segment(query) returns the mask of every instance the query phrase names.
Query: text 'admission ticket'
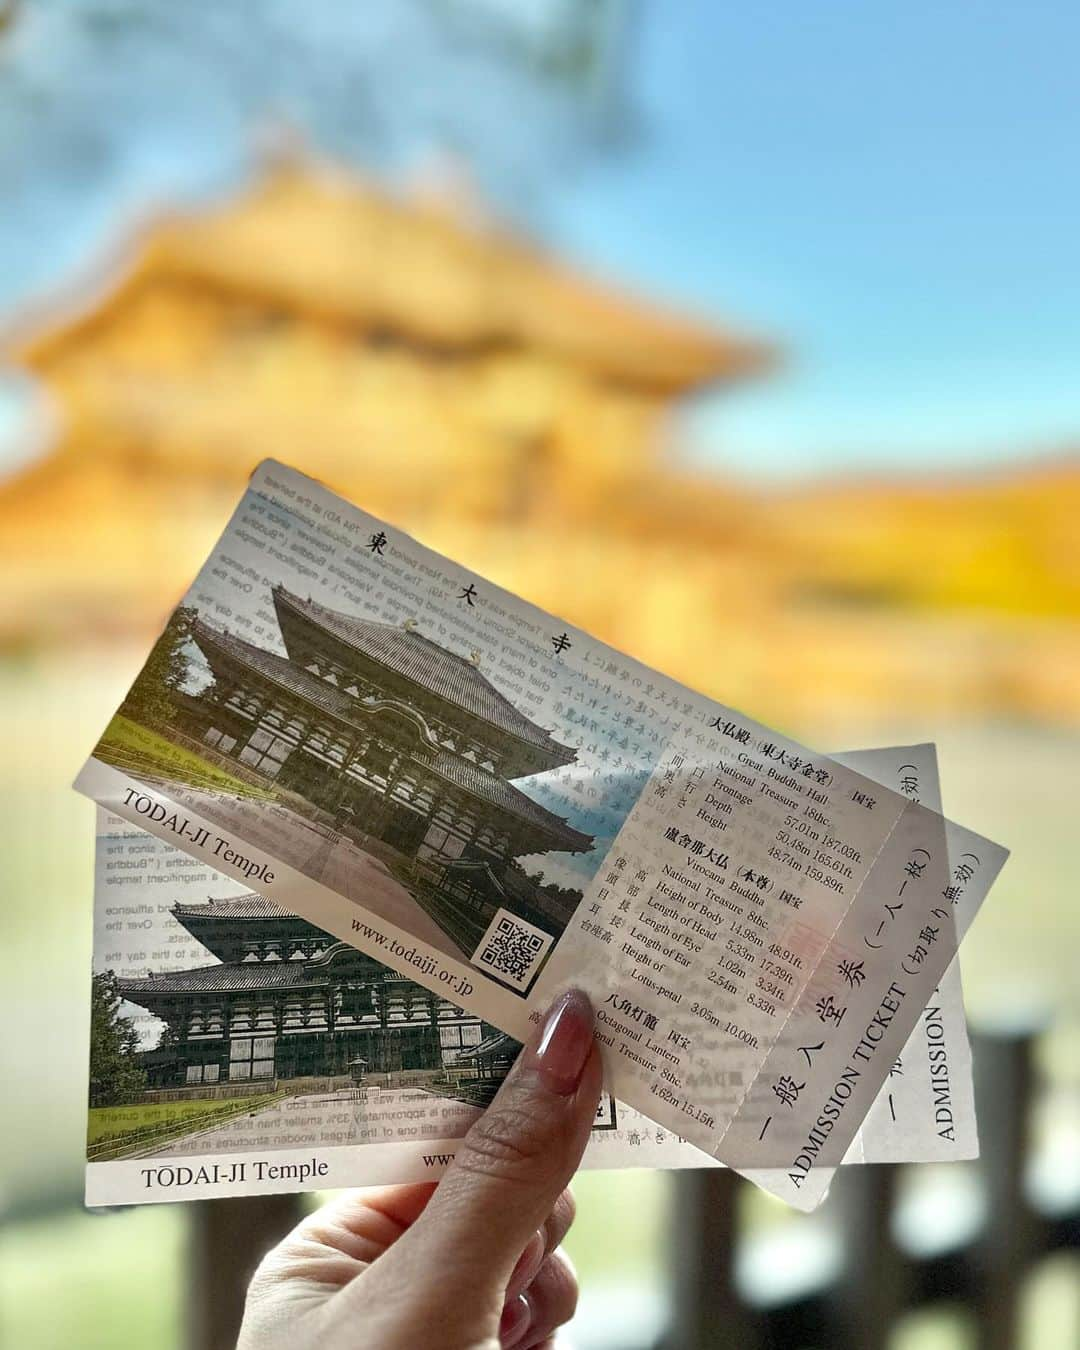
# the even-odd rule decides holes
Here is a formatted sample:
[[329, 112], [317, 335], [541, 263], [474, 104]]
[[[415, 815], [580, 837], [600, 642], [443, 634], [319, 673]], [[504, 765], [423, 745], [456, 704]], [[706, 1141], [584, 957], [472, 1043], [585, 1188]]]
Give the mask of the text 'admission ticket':
[[1005, 850], [944, 821], [917, 768], [885, 785], [673, 682], [426, 549], [297, 473], [269, 460], [260, 466], [233, 517], [76, 783], [108, 809], [520, 1040], [558, 989], [577, 983], [594, 998], [612, 1095], [715, 1158], [747, 1170], [769, 1169], [769, 1186], [804, 1208], [817, 1202], [953, 959], [960, 934], [1005, 858]]

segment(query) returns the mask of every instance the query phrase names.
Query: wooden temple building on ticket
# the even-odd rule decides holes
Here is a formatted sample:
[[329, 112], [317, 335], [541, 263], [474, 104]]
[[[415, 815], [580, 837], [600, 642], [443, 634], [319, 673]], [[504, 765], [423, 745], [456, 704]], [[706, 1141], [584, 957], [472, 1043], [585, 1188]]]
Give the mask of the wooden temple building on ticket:
[[514, 783], [573, 763], [577, 753], [525, 716], [482, 672], [478, 655], [464, 656], [432, 641], [410, 621], [398, 626], [338, 612], [275, 586], [273, 603], [287, 655], [280, 655], [196, 619], [191, 634], [214, 678], [199, 694], [175, 694], [177, 729], [201, 748], [288, 794], [316, 822], [330, 826], [382, 860], [461, 950], [471, 956], [497, 909], [505, 908], [557, 938], [581, 894], [541, 886], [514, 860], [552, 852], [586, 853], [594, 840], [532, 798]]
[[[413, 1083], [451, 1075], [467, 1100], [470, 1082], [482, 1083], [493, 1071], [486, 1047], [497, 1044], [494, 1029], [255, 892], [234, 898], [173, 906], [173, 917], [217, 959], [215, 964], [118, 980], [118, 993], [165, 1022], [167, 1030], [158, 1047], [139, 1054], [151, 1090], [266, 1079], [349, 1078], [409, 1074]], [[518, 1047], [510, 1042], [500, 1051], [508, 1063]]]

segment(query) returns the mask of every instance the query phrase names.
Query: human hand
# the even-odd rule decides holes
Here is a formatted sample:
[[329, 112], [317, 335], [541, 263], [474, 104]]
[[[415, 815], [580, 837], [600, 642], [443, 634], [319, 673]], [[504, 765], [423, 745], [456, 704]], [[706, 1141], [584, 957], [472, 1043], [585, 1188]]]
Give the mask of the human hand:
[[554, 1330], [572, 1317], [578, 1296], [573, 1268], [558, 1247], [575, 1213], [567, 1185], [580, 1161], [595, 1117], [603, 1075], [593, 1034], [593, 1012], [586, 996], [573, 990], [552, 1005], [534, 1041], [522, 1053], [492, 1103], [462, 1139], [454, 1162], [439, 1183], [386, 1187], [345, 1193], [307, 1218], [264, 1258], [251, 1283], [237, 1350], [497, 1350], [550, 1350]]

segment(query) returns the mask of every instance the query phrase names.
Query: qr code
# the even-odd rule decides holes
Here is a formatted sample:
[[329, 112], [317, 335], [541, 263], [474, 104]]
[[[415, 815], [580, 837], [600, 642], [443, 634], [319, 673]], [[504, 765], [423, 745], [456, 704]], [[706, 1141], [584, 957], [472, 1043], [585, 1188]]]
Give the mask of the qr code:
[[501, 982], [520, 990], [526, 990], [554, 941], [551, 935], [501, 907], [496, 912], [471, 959], [473, 963]]

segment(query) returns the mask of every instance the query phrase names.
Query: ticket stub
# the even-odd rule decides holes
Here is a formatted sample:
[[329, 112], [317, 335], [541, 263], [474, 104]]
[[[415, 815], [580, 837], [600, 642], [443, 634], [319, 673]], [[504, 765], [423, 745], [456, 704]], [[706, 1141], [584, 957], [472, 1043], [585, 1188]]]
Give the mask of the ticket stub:
[[[837, 1161], [902, 1161], [913, 1147], [928, 1162], [977, 1154], [970, 1056], [963, 1016], [958, 967], [951, 955], [981, 904], [1005, 857], [998, 847], [949, 821], [944, 824], [944, 865], [935, 867], [929, 839], [940, 834], [920, 808], [891, 839], [883, 864], [893, 880], [894, 894], [883, 893], [878, 912], [850, 910], [832, 939], [817, 973], [772, 1049], [768, 1061], [740, 1106], [742, 1145], [728, 1144], [727, 1152], [750, 1160], [761, 1155], [747, 1136], [772, 1134], [774, 1145], [788, 1152], [788, 1166], [762, 1171], [741, 1167], [755, 1182], [800, 1208], [811, 1209], [826, 1195]], [[912, 797], [937, 797], [936, 763], [930, 746], [898, 752], [869, 752], [878, 769], [890, 757]], [[845, 1034], [840, 1026], [850, 1014], [855, 1019]]]
[[[865, 1119], [845, 1160], [884, 1163], [906, 1162], [913, 1154], [921, 1161], [951, 1161], [977, 1157], [978, 1151], [971, 1055], [964, 1009], [959, 956], [951, 960], [900, 1055], [889, 1069], [885, 1083]], [[936, 754], [931, 744], [839, 754], [836, 758], [940, 812], [941, 794]], [[959, 872], [959, 886], [952, 907], [958, 938], [963, 938], [993, 879], [979, 858], [962, 859], [963, 847], [947, 826], [953, 874]]]
[[[269, 461], [259, 467], [230, 524], [166, 629], [76, 785], [105, 806], [520, 1040], [557, 990], [580, 983], [599, 1008], [609, 1085], [616, 1097], [723, 1161], [785, 1167], [801, 1116], [793, 1099], [765, 1131], [762, 1095], [785, 1077], [782, 1033], [806, 1014], [804, 995], [851, 980], [852, 1008], [807, 1073], [828, 1074], [872, 992], [898, 1003], [885, 1047], [899, 1052], [956, 948], [942, 816], [906, 796], [667, 679], [435, 554], [288, 468]], [[915, 849], [924, 866], [874, 952], [858, 944], [896, 890], [896, 873]], [[851, 1138], [879, 1087], [877, 1053], [819, 1165], [830, 1165], [850, 1122]], [[927, 947], [909, 986], [899, 984], [903, 944]], [[908, 930], [917, 901], [936, 938], [928, 945]], [[1004, 852], [984, 845], [987, 873], [999, 868]]]
[[[843, 1164], [948, 1161], [976, 1157], [978, 1152], [971, 1056], [963, 1000], [959, 958], [953, 958], [900, 1053], [891, 1065], [874, 1101], [843, 1158]], [[931, 744], [845, 752], [835, 758], [912, 798], [941, 806], [936, 754]], [[805, 1178], [799, 1173], [800, 1188], [784, 1168], [743, 1168], [744, 1174], [766, 1190], [802, 1208], [811, 1208], [827, 1191], [835, 1168], [818, 1166], [812, 1185], [804, 1195]], [[973, 870], [957, 855], [955, 870], [961, 891], [954, 906], [957, 934], [962, 937], [994, 878], [990, 867]], [[847, 1017], [847, 1003], [838, 1003], [831, 992], [823, 992], [813, 1006], [820, 1025], [841, 1024]], [[802, 1054], [794, 1026], [785, 1035], [788, 1048]], [[834, 1103], [823, 1123], [832, 1128]], [[958, 841], [955, 836], [948, 841], [955, 854]], [[817, 1051], [813, 1043], [805, 1051], [813, 1058]], [[796, 1078], [794, 1088], [801, 1093], [804, 1084]]]

